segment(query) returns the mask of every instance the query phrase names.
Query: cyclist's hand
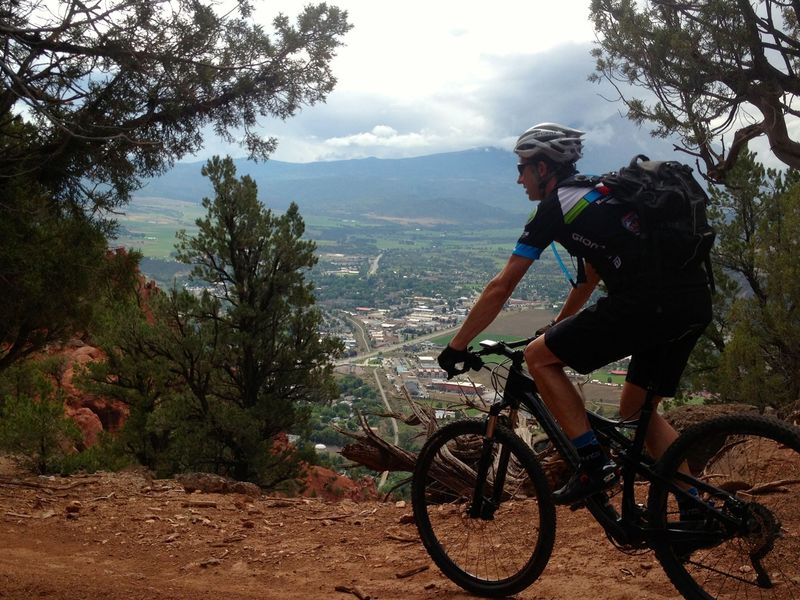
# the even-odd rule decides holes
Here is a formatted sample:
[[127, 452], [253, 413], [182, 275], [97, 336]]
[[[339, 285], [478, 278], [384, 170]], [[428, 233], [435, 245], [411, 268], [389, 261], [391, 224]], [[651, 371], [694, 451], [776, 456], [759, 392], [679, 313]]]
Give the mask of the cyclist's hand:
[[535, 331], [535, 336], [538, 337], [545, 334], [547, 331], [555, 325], [555, 320], [551, 321], [551, 322]]
[[468, 350], [455, 350], [448, 345], [438, 356], [438, 363], [442, 369], [446, 371], [449, 379], [456, 375], [466, 372], [471, 368], [478, 371], [483, 365], [481, 358]]

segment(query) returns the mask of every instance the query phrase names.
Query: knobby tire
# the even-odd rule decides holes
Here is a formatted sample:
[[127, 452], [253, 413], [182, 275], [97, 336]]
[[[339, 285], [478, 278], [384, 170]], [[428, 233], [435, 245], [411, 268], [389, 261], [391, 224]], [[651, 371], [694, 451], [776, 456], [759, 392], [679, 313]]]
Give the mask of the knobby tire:
[[[795, 600], [800, 597], [800, 429], [768, 417], [744, 414], [719, 417], [698, 424], [686, 430], [661, 458], [658, 468], [668, 481], [678, 481], [678, 468], [685, 463], [694, 477], [726, 492], [715, 494], [706, 489], [701, 494], [702, 499], [725, 513], [738, 517], [741, 527], [735, 532], [732, 526], [723, 534], [724, 540], [702, 545], [670, 542], [668, 537], [661, 537], [654, 544], [655, 553], [668, 577], [683, 596], [690, 599], [730, 599]], [[699, 527], [706, 531], [713, 527], [717, 533], [726, 527], [712, 518], [704, 523], [687, 523], [679, 515], [675, 498], [666, 485], [653, 482], [647, 506], [657, 528], [684, 530]], [[729, 493], [735, 499], [726, 503], [725, 498]]]
[[[532, 450], [516, 435], [504, 426], [496, 427], [491, 461], [483, 496], [489, 498], [494, 494], [502, 500], [490, 518], [472, 517], [468, 514], [476, 484], [475, 476], [484, 438], [485, 421], [465, 420], [447, 425], [433, 434], [418, 456], [412, 481], [412, 502], [415, 519], [422, 541], [432, 559], [448, 578], [471, 593], [489, 597], [508, 596], [524, 590], [541, 574], [551, 554], [555, 538], [555, 509], [547, 479]], [[508, 456], [508, 467], [501, 493], [492, 489], [503, 448]]]

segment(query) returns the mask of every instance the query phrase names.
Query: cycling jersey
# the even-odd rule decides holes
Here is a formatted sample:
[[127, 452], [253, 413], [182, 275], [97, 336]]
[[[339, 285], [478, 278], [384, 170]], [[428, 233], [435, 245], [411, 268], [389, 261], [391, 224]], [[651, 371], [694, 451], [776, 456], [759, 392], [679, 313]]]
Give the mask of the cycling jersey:
[[639, 239], [639, 219], [635, 211], [628, 205], [617, 202], [605, 187], [567, 186], [557, 188], [542, 201], [529, 219], [512, 254], [536, 260], [553, 241], [559, 242], [571, 255], [584, 258], [594, 267], [609, 289], [622, 287], [634, 280], [641, 270], [642, 254]]

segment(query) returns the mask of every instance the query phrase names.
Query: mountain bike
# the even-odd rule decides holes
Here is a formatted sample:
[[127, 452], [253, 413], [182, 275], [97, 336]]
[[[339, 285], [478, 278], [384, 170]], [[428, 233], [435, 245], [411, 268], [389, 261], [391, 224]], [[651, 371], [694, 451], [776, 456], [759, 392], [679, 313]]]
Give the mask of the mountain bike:
[[[800, 429], [774, 418], [746, 413], [712, 418], [686, 429], [657, 462], [644, 451], [645, 433], [656, 405], [650, 392], [636, 419], [613, 420], [587, 410], [589, 420], [602, 446], [620, 467], [620, 483], [570, 508], [586, 507], [618, 549], [631, 552], [652, 549], [673, 585], [686, 598], [745, 598], [800, 599]], [[578, 454], [541, 399], [531, 376], [524, 369], [523, 348], [531, 339], [510, 343], [483, 340], [471, 366], [490, 370], [497, 398], [484, 418], [457, 420], [434, 432], [419, 453], [412, 479], [412, 505], [421, 540], [432, 559], [448, 578], [472, 594], [494, 597], [517, 594], [539, 578], [550, 557], [555, 538], [556, 514], [551, 488], [537, 452], [515, 432], [529, 430], [532, 423], [542, 430], [569, 469], [578, 467]], [[700, 496], [688, 493], [692, 485]]]

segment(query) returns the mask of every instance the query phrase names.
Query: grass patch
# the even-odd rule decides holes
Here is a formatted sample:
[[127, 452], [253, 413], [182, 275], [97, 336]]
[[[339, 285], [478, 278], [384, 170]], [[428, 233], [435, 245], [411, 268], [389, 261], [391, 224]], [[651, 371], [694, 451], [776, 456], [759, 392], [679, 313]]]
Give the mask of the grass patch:
[[173, 225], [166, 225], [151, 223], [137, 224], [125, 223], [128, 233], [119, 234], [113, 244], [141, 251], [144, 256], [152, 258], [169, 258], [175, 250], [176, 239], [175, 235], [178, 228]]
[[625, 381], [625, 375], [612, 374], [605, 370], [599, 370], [591, 373], [591, 379], [597, 380], [601, 383], [609, 383], [617, 385], [622, 385]]
[[303, 214], [303, 220], [308, 228], [331, 229], [353, 228], [376, 229], [381, 228], [383, 224], [370, 222], [360, 221], [353, 219], [345, 219], [337, 217], [333, 217], [320, 215], [307, 215]]
[[198, 203], [161, 198], [145, 197], [134, 197], [127, 208], [127, 212], [119, 217], [120, 233], [112, 244], [141, 251], [145, 257], [158, 258], [169, 258], [173, 252], [176, 241], [175, 235], [178, 230], [184, 229], [191, 234], [196, 231], [195, 221], [205, 215], [205, 209]]

